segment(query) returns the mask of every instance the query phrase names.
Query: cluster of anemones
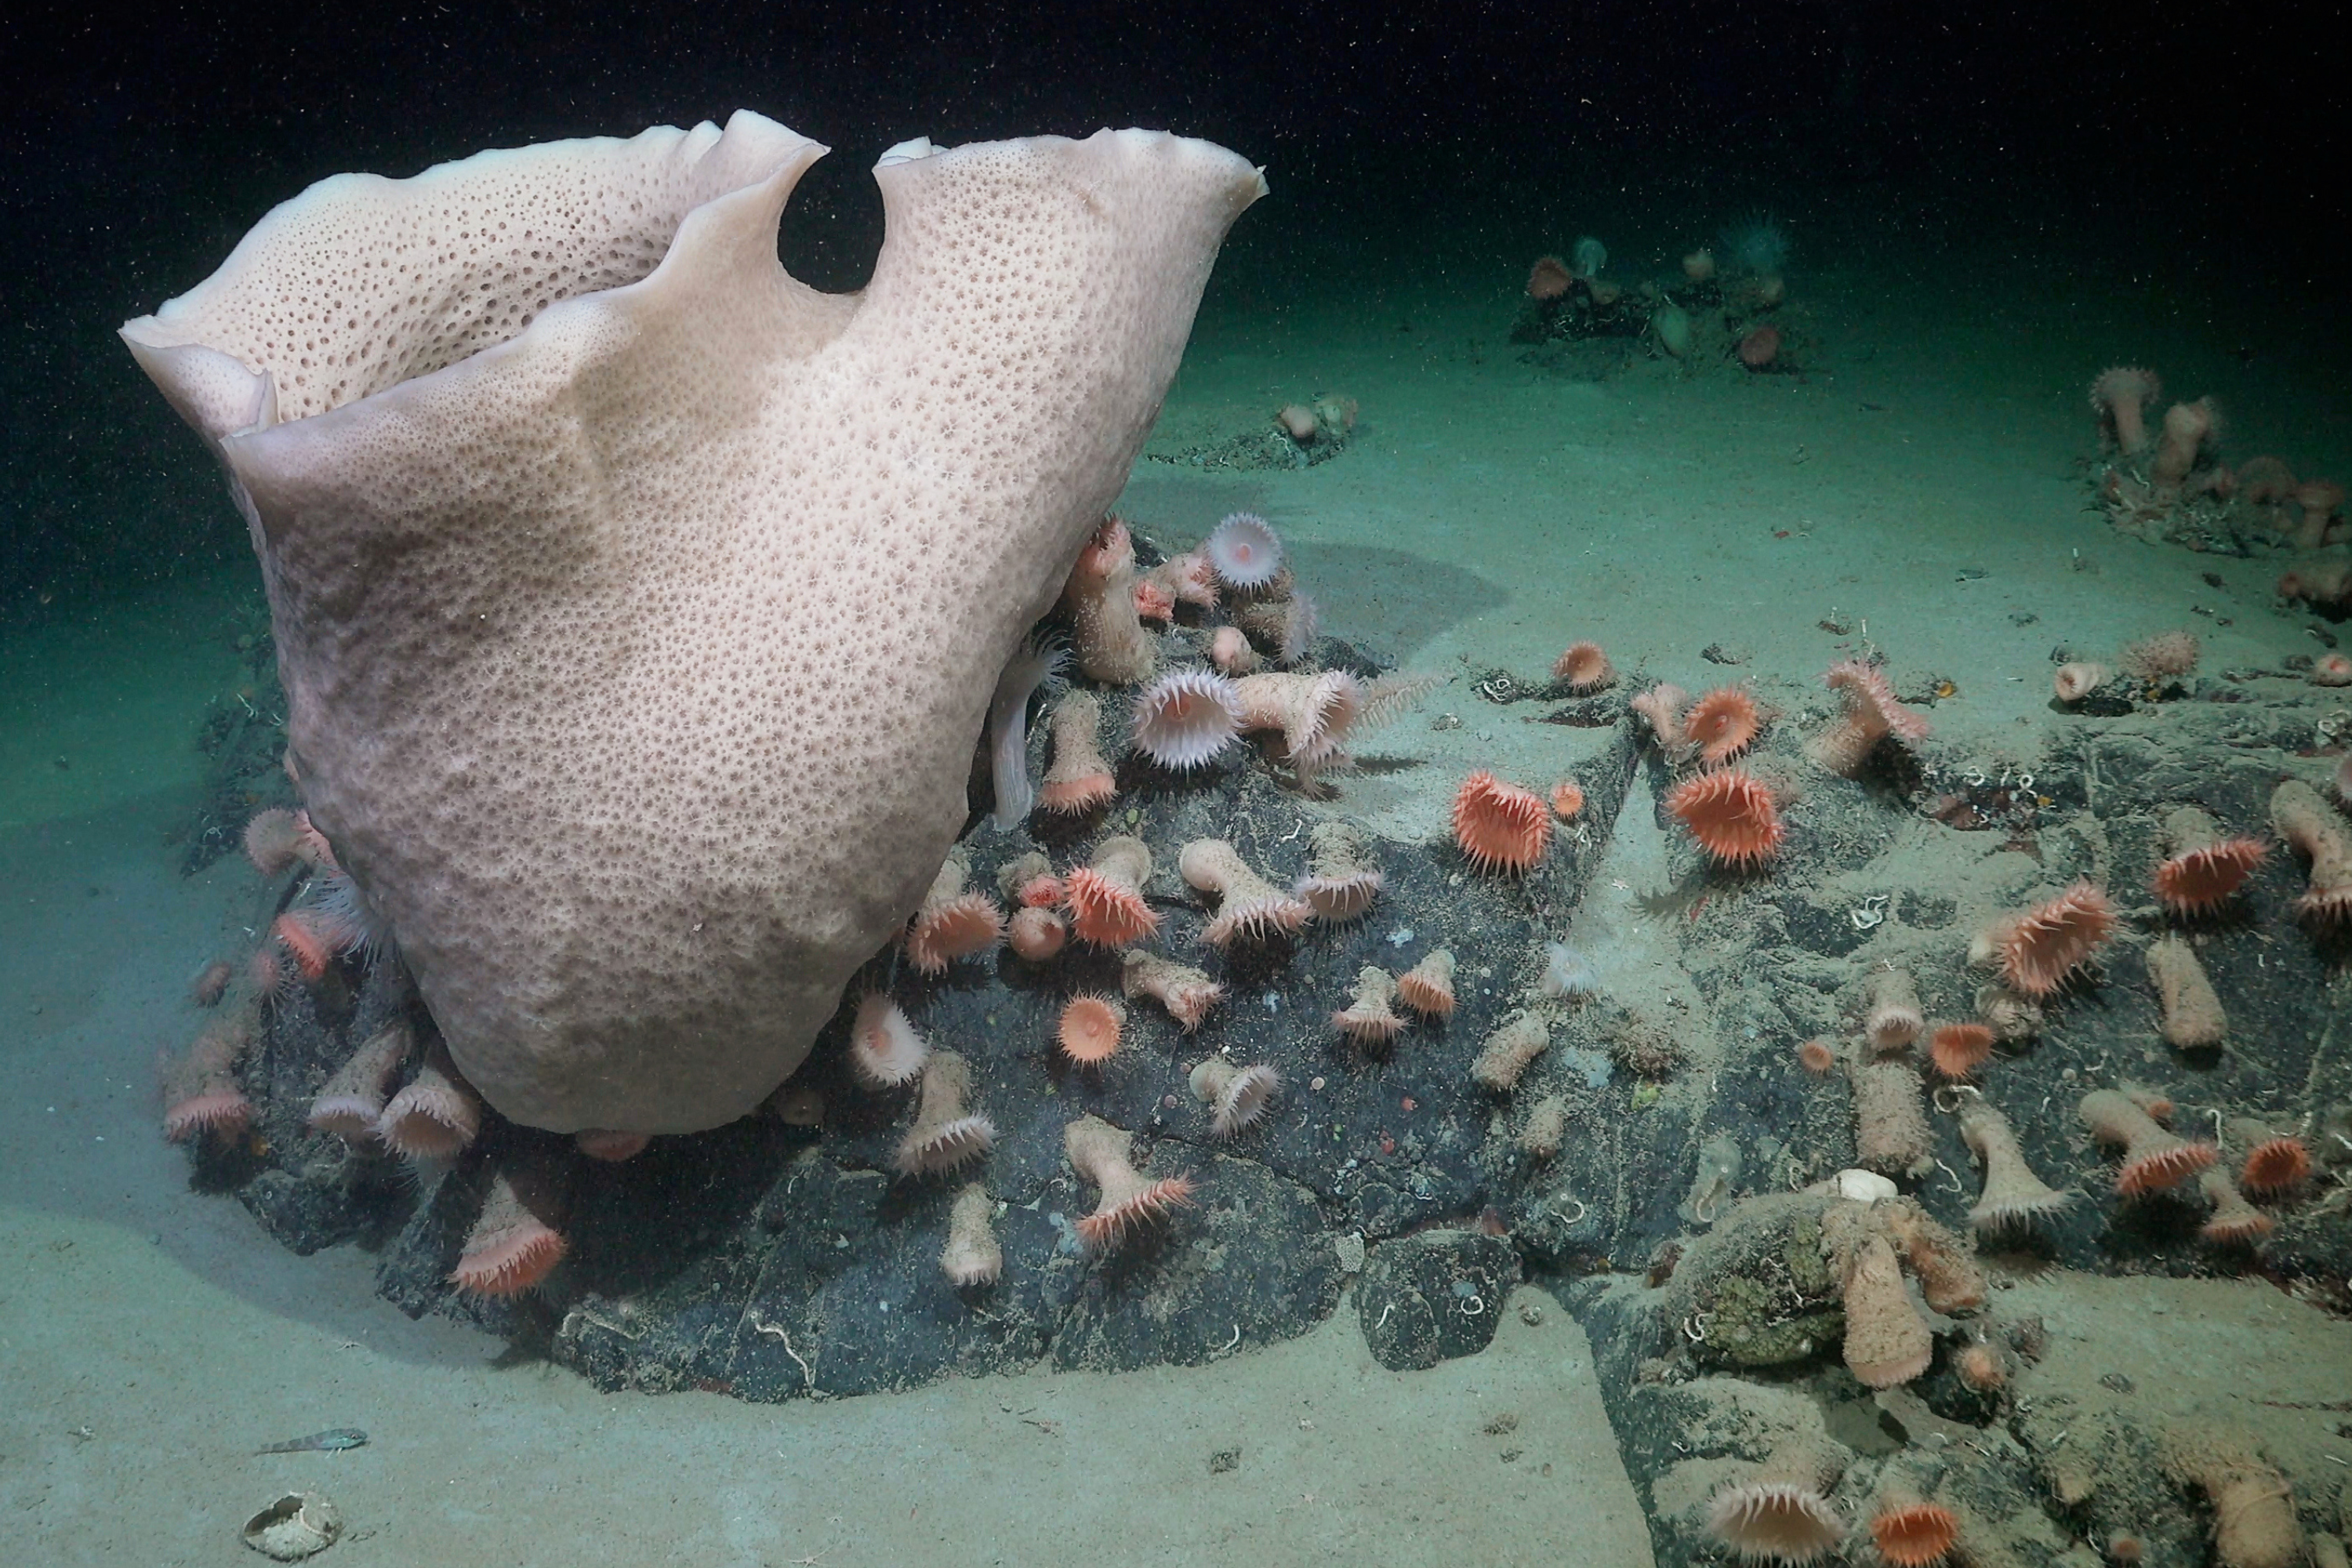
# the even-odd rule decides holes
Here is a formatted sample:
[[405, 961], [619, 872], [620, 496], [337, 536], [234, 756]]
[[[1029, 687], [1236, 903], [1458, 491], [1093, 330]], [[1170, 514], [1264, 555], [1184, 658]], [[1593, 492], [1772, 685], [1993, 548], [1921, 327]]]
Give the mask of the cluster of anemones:
[[1157, 675], [1132, 700], [1131, 742], [1136, 754], [1159, 768], [1183, 773], [1213, 763], [1245, 737], [1260, 737], [1271, 760], [1290, 770], [1302, 789], [1313, 789], [1322, 774], [1351, 765], [1348, 744], [1352, 735], [1387, 722], [1435, 683], [1433, 678], [1381, 677], [1368, 680], [1346, 670], [1258, 672], [1232, 677], [1205, 668], [1187, 665]]
[[[1435, 681], [1391, 676], [1368, 679], [1348, 671], [1311, 668], [1318, 621], [1314, 601], [1297, 590], [1280, 539], [1262, 517], [1239, 511], [1223, 519], [1201, 545], [1138, 577], [1131, 535], [1123, 522], [1108, 518], [1084, 551], [1066, 586], [1063, 603], [1074, 624], [1077, 666], [1091, 680], [1142, 688], [1133, 699], [1130, 725], [1134, 753], [1158, 767], [1183, 773], [1209, 765], [1245, 736], [1263, 736], [1275, 761], [1292, 770], [1302, 788], [1312, 788], [1321, 774], [1349, 765], [1348, 738], [1392, 718]], [[1055, 762], [1037, 800], [1048, 811], [1071, 815], [1092, 810], [1115, 794], [1113, 775], [1099, 749], [1100, 709], [1075, 692], [1055, 713]], [[1160, 646], [1141, 622], [1173, 622], [1191, 612], [1206, 638], [1207, 663], [1160, 668]]]
[[2156, 373], [2133, 367], [2115, 367], [2103, 372], [2092, 384], [2090, 400], [2109, 459], [2096, 477], [2099, 496], [2116, 526], [2134, 531], [2171, 524], [2188, 502], [2227, 510], [2211, 518], [2242, 532], [2263, 531], [2294, 549], [2316, 550], [2344, 538], [2344, 486], [2325, 479], [2298, 479], [2286, 463], [2274, 456], [2254, 456], [2232, 468], [2218, 458], [2223, 423], [2221, 411], [2210, 396], [2171, 405], [2158, 421], [2151, 415], [2162, 388]]
[[1180, 616], [1223, 611], [1228, 618], [1211, 632], [1220, 666], [1236, 674], [1255, 666], [1261, 652], [1288, 665], [1307, 658], [1318, 629], [1313, 601], [1295, 590], [1279, 538], [1262, 517], [1237, 511], [1223, 520], [1202, 544], [1143, 573], [1138, 570], [1131, 531], [1123, 520], [1108, 516], [1083, 549], [1065, 585], [1062, 604], [1074, 626], [1077, 666], [1089, 679], [1111, 685], [1130, 685], [1148, 677], [1159, 660], [1159, 643], [1143, 623], [1174, 624]]
[[[240, 1060], [261, 1034], [265, 1008], [283, 1000], [294, 985], [332, 984], [330, 973], [345, 956], [383, 957], [392, 942], [388, 928], [305, 812], [270, 809], [256, 816], [244, 834], [247, 855], [266, 877], [298, 872], [303, 879], [240, 974], [225, 963], [209, 965], [195, 987], [196, 1001], [224, 1011], [165, 1072], [163, 1131], [171, 1141], [242, 1136], [254, 1114], [237, 1078]], [[333, 1069], [311, 1100], [306, 1120], [311, 1132], [362, 1149], [438, 1167], [457, 1160], [478, 1142], [484, 1118], [483, 1105], [436, 1036], [423, 1040], [397, 1008]], [[536, 1140], [503, 1140], [479, 1174], [480, 1206], [448, 1278], [460, 1291], [500, 1297], [532, 1289], [545, 1280], [569, 1250], [562, 1229], [569, 1201], [569, 1166]], [[592, 1128], [575, 1135], [578, 1150], [594, 1159], [625, 1159], [646, 1145], [645, 1134]], [[371, 967], [369, 982], [389, 971]]]
[[2063, 708], [2077, 708], [2114, 683], [2117, 685], [2117, 671], [2130, 689], [2147, 697], [2155, 698], [2180, 686], [2194, 671], [2201, 654], [2201, 643], [2192, 632], [2173, 629], [2128, 643], [2112, 662], [2071, 658], [2059, 665], [2053, 674], [2053, 700]]
[[[1979, 988], [1971, 1005], [1975, 1016], [1948, 1020], [1930, 1019], [1910, 971], [1884, 963], [1869, 973], [1863, 986], [1860, 1029], [1843, 1047], [1833, 1038], [1810, 1038], [1796, 1049], [1796, 1063], [1813, 1078], [1824, 1077], [1843, 1066], [1852, 1089], [1858, 1164], [1887, 1176], [1913, 1176], [1933, 1168], [1935, 1155], [1924, 1102], [1930, 1076], [1940, 1083], [1936, 1099], [1958, 1111], [1962, 1136], [1984, 1167], [1982, 1195], [1970, 1212], [1971, 1226], [1982, 1234], [2024, 1226], [2062, 1209], [2070, 1198], [2042, 1183], [2027, 1163], [2008, 1122], [1980, 1091], [1977, 1081], [1995, 1058], [1995, 1047], [2002, 1039], [2022, 1037], [2011, 1029], [2015, 994], [1999, 984]], [[2088, 941], [2088, 932], [2068, 927], [2076, 941]]]

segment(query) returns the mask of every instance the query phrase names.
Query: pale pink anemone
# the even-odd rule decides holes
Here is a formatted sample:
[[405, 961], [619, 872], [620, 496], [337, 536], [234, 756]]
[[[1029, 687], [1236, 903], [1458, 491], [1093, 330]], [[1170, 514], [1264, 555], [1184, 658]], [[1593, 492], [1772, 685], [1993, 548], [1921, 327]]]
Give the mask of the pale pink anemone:
[[1815, 1487], [1785, 1481], [1744, 1483], [1720, 1489], [1709, 1499], [1707, 1526], [1716, 1540], [1733, 1550], [1743, 1563], [1811, 1563], [1832, 1550], [1844, 1535], [1844, 1521]]
[[1280, 540], [1264, 518], [1239, 510], [1223, 518], [1202, 547], [1219, 579], [1231, 587], [1244, 590], [1260, 588], [1273, 582], [1280, 572], [1284, 554]]
[[898, 1088], [917, 1079], [932, 1054], [902, 1009], [886, 994], [871, 992], [861, 999], [851, 1027], [850, 1065], [855, 1075], [863, 1084], [875, 1089]]
[[1136, 750], [1165, 767], [1184, 770], [1207, 764], [1234, 742], [1240, 731], [1242, 704], [1232, 681], [1205, 669], [1189, 667], [1167, 671], [1152, 681], [1134, 700], [1133, 742]]

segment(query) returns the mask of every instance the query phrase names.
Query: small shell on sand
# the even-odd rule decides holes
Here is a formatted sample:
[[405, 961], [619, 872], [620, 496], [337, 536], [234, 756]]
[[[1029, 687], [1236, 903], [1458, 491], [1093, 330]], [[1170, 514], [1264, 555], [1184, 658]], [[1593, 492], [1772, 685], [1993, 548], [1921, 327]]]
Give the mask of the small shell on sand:
[[335, 1543], [344, 1530], [339, 1510], [330, 1500], [320, 1494], [305, 1492], [284, 1494], [246, 1521], [241, 1535], [247, 1544], [275, 1561], [292, 1562], [309, 1557]]

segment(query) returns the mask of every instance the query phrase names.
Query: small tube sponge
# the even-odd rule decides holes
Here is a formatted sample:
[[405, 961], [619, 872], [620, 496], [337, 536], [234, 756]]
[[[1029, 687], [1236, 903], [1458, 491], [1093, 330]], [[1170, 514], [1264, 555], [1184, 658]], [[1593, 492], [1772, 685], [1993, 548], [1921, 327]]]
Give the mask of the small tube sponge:
[[1472, 1065], [1471, 1075], [1481, 1086], [1500, 1094], [1511, 1091], [1535, 1058], [1549, 1048], [1550, 1042], [1548, 1026], [1540, 1016], [1531, 1013], [1520, 1015], [1490, 1036]]
[[1905, 1384], [1925, 1372], [1933, 1354], [1931, 1328], [1909, 1300], [1893, 1247], [1885, 1236], [1872, 1233], [1855, 1247], [1843, 1272], [1843, 1302], [1846, 1320], [1843, 1358], [1857, 1379], [1872, 1389], [1887, 1389]]
[[950, 1209], [948, 1238], [940, 1257], [941, 1268], [952, 1285], [961, 1289], [992, 1284], [1001, 1275], [1003, 1264], [1003, 1251], [991, 1226], [993, 1204], [982, 1184], [973, 1182], [960, 1190]]
[[1933, 1166], [1932, 1138], [1923, 1108], [1924, 1085], [1918, 1068], [1901, 1058], [1865, 1060], [1859, 1052], [1849, 1052], [1845, 1064], [1853, 1090], [1856, 1122], [1857, 1163], [1863, 1167], [1889, 1176], [1919, 1175]]
[[2193, 948], [2180, 936], [2173, 933], [2152, 943], [2146, 955], [2146, 965], [2163, 1005], [2162, 1037], [2170, 1045], [2184, 1051], [2218, 1047], [2227, 1032], [2227, 1022], [2221, 1001]]
[[2308, 1544], [2299, 1522], [2292, 1489], [2284, 1473], [2263, 1458], [2252, 1442], [2236, 1433], [2200, 1426], [2169, 1428], [2163, 1441], [2163, 1468], [2174, 1483], [2204, 1492], [2214, 1513], [2214, 1561], [2224, 1568], [2297, 1568], [2306, 1561]]

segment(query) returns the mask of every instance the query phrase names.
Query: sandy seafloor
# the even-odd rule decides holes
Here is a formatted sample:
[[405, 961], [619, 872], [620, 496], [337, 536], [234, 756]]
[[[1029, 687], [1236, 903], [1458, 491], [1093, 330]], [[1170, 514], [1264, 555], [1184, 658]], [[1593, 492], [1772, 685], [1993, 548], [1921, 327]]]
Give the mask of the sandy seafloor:
[[[231, 612], [258, 593], [250, 566], [101, 601], [68, 592], [11, 614], [0, 637], [0, 1560], [45, 1564], [247, 1563], [237, 1524], [281, 1489], [329, 1492], [352, 1531], [324, 1563], [850, 1564], [910, 1562], [1646, 1563], [1640, 1509], [1615, 1456], [1580, 1331], [1554, 1305], [1530, 1328], [1512, 1310], [1489, 1352], [1419, 1374], [1381, 1371], [1347, 1310], [1302, 1341], [1192, 1370], [946, 1382], [910, 1394], [766, 1407], [697, 1394], [610, 1396], [445, 1321], [410, 1322], [372, 1293], [370, 1259], [349, 1250], [297, 1259], [265, 1238], [235, 1201], [190, 1194], [182, 1156], [156, 1137], [153, 1058], [197, 1026], [185, 984], [208, 958], [238, 951], [255, 886], [240, 859], [184, 879], [168, 838], [194, 808], [203, 710], [233, 677]], [[1500, 665], [1536, 677], [1572, 637], [1599, 640], [1622, 668], [1699, 689], [1734, 675], [1789, 700], [1849, 647], [1816, 624], [1834, 612], [1866, 626], [1899, 679], [1939, 673], [1960, 689], [1933, 711], [1939, 755], [2031, 769], [2055, 721], [2046, 704], [2053, 644], [2097, 653], [2177, 626], [2203, 637], [2207, 669], [2266, 667], [2317, 646], [2271, 598], [2276, 561], [2215, 558], [2122, 538], [2087, 507], [2088, 379], [2110, 362], [2154, 363], [2175, 394], [2217, 393], [2232, 416], [2231, 455], [2279, 450], [2303, 472], [2352, 474], [2341, 391], [2306, 363], [2292, 323], [2246, 324], [2150, 289], [2082, 287], [2057, 265], [1991, 267], [1944, 258], [1873, 270], [1798, 269], [1816, 373], [1761, 378], [1651, 363], [1597, 384], [1538, 373], [1505, 341], [1519, 281], [1506, 269], [1412, 298], [1312, 272], [1275, 318], [1212, 298], [1150, 450], [1163, 453], [1257, 426], [1277, 402], [1331, 391], [1360, 400], [1361, 428], [1343, 458], [1302, 472], [1212, 475], [1146, 458], [1124, 506], [1157, 539], [1187, 544], [1234, 506], [1263, 510], [1285, 534], [1329, 629], [1423, 671]], [[2085, 1368], [2124, 1370], [2181, 1403], [2352, 1397], [2352, 1328], [2261, 1283], [2091, 1280], [2055, 1275], [2023, 1285]], [[1342, 783], [1346, 807], [1434, 839], [1452, 785], [1471, 764], [1540, 780], [1554, 731], [1503, 717], [1454, 681], [1371, 749], [1381, 765]], [[1576, 929], [1612, 989], [1671, 992], [1677, 982], [1640, 898], [1665, 876], [1656, 832], [1631, 820]], [[260, 1444], [340, 1425], [373, 1435], [357, 1452], [253, 1458]], [[2352, 1447], [2319, 1416], [2255, 1428], [2268, 1440], [2348, 1461]], [[1747, 656], [1728, 673], [1700, 659], [1710, 642]]]

